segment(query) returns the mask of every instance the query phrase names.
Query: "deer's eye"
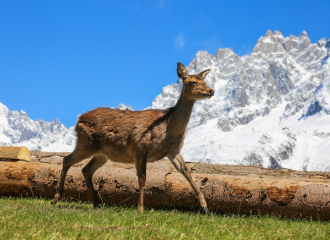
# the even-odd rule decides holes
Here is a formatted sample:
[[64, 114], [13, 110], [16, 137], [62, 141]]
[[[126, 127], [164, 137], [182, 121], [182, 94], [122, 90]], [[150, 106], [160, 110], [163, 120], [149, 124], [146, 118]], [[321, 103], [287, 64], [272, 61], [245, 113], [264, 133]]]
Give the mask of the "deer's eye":
[[196, 82], [191, 82], [192, 85], [197, 86], [199, 84]]

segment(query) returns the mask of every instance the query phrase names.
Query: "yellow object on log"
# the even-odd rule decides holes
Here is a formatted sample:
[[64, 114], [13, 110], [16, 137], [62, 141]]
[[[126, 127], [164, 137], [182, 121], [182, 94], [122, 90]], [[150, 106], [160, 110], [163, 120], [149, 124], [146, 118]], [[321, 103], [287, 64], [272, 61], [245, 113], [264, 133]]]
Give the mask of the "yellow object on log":
[[11, 159], [20, 160], [31, 161], [31, 154], [27, 147], [22, 147], [4, 146], [0, 146], [0, 159], [7, 159], [5, 160]]

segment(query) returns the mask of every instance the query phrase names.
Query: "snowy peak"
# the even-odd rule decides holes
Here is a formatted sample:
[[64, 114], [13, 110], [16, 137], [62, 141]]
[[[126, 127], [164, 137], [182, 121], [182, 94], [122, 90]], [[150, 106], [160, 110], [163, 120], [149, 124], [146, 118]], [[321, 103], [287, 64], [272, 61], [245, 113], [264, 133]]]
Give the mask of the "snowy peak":
[[230, 59], [235, 58], [239, 59], [239, 56], [234, 53], [232, 49], [228, 48], [223, 48], [225, 49], [218, 49], [218, 50], [215, 56], [218, 61], [226, 61]]
[[212, 54], [210, 54], [206, 51], [199, 51], [196, 55], [194, 60], [191, 62], [187, 68], [189, 74], [194, 74], [190, 72], [192, 72], [196, 73], [197, 71], [198, 73], [202, 71], [201, 69], [204, 69], [205, 71], [205, 67], [212, 65], [213, 58]]
[[73, 132], [73, 128], [68, 129], [57, 119], [50, 122], [47, 122], [40, 119], [34, 121], [30, 119], [25, 111], [21, 110], [20, 112], [16, 111], [11, 111], [4, 105], [0, 102], [0, 145], [12, 145], [17, 146], [21, 145], [26, 146], [31, 150], [56, 151], [70, 151], [75, 143], [75, 137]]
[[265, 37], [271, 37], [273, 35], [271, 31], [272, 30], [268, 30], [265, 35]]
[[284, 50], [281, 44], [282, 44], [283, 40], [283, 36], [279, 31], [275, 31], [274, 34], [269, 30], [268, 30], [265, 36], [266, 37], [260, 37], [257, 43], [252, 52], [253, 53], [257, 53], [259, 52], [265, 54], [271, 54], [275, 52], [279, 52], [284, 51]]
[[0, 102], [0, 114], [3, 115], [7, 114], [9, 110], [5, 105]]
[[304, 30], [300, 35], [299, 37], [298, 37], [291, 35], [287, 38], [283, 42], [285, 50], [288, 52], [293, 51], [302, 51], [306, 49], [311, 43], [311, 42], [306, 32]]
[[126, 105], [125, 105], [122, 103], [120, 103], [117, 107], [116, 109], [123, 110], [129, 110], [133, 111], [133, 110], [132, 106]]
[[311, 43], [311, 42], [305, 30], [298, 37], [291, 35], [287, 38], [284, 38], [284, 37], [281, 32], [275, 30], [273, 34], [270, 30], [268, 30], [265, 36], [260, 38], [259, 39], [257, 43], [252, 52], [252, 53], [256, 53], [260, 52], [264, 54], [269, 55], [273, 53], [287, 51], [285, 52], [296, 51], [302, 51], [306, 49]]
[[304, 29], [299, 36], [299, 38], [302, 38], [307, 37], [308, 39], [308, 35], [306, 31]]
[[322, 39], [318, 41], [318, 46], [321, 47], [325, 46], [327, 42], [326, 43], [326, 38], [325, 37], [323, 38]]
[[279, 37], [284, 38], [284, 37], [280, 31], [276, 30], [274, 31], [274, 35], [278, 35]]

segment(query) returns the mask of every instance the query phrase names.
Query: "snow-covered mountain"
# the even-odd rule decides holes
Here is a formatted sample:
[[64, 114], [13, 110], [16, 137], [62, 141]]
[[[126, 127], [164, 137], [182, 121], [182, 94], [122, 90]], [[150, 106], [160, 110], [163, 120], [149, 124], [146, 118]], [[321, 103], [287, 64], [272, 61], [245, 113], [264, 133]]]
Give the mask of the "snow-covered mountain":
[[[292, 35], [286, 38], [278, 31], [272, 32], [268, 31], [265, 36], [259, 39], [251, 54], [240, 57], [230, 49], [219, 49], [214, 56], [204, 51], [199, 51], [188, 67], [189, 74], [196, 74], [205, 69], [212, 69], [205, 80], [215, 91], [215, 95], [210, 99], [196, 102], [188, 127], [188, 131], [182, 151], [186, 161], [195, 161], [212, 163], [235, 164], [251, 164], [274, 168], [284, 167], [299, 170], [317, 170], [330, 171], [330, 65], [329, 55], [330, 49], [330, 42], [324, 38], [313, 45], [304, 30], [298, 38]], [[179, 96], [182, 85], [180, 79], [177, 83], [164, 87], [161, 93], [154, 99], [151, 108], [164, 108], [174, 105]]]
[[[196, 74], [203, 70], [208, 69], [212, 70], [205, 79], [209, 86], [215, 90], [215, 95], [210, 99], [196, 102], [188, 127], [188, 131], [182, 151], [185, 161], [196, 161], [214, 163], [237, 164], [252, 164], [274, 168], [284, 167], [299, 170], [315, 170], [330, 171], [330, 162], [328, 158], [330, 151], [330, 42], [324, 38], [313, 45], [304, 30], [298, 37], [292, 35], [285, 37], [278, 31], [272, 32], [268, 31], [265, 36], [259, 39], [251, 54], [240, 57], [230, 49], [219, 49], [215, 55], [202, 51], [198, 52], [187, 68], [189, 74]], [[0, 104], [0, 145], [24, 145], [32, 149], [40, 149], [44, 151], [70, 151], [74, 149], [75, 139], [72, 127], [67, 129], [57, 120], [50, 122], [39, 120], [33, 121], [28, 118], [25, 112], [9, 111], [4, 105]], [[162, 92], [155, 98], [150, 108], [161, 109], [175, 105], [182, 87], [181, 80], [163, 88]], [[130, 108], [120, 104], [119, 109]]]
[[5, 146], [26, 146], [31, 150], [54, 151], [72, 151], [74, 147], [76, 139], [74, 132], [74, 127], [67, 128], [57, 119], [51, 122], [46, 122], [40, 119], [34, 121], [29, 118], [25, 111], [21, 110], [20, 112], [16, 111], [11, 111], [4, 105], [0, 102], [0, 145]]

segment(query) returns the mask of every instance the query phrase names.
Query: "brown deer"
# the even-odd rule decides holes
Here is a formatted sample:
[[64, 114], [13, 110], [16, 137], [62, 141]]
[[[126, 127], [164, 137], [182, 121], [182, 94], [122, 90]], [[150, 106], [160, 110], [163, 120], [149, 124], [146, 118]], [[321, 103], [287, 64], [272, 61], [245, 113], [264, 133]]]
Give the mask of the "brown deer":
[[174, 107], [164, 110], [149, 110], [141, 111], [119, 110], [107, 108], [97, 108], [80, 116], [77, 122], [75, 129], [77, 136], [77, 144], [75, 150], [63, 159], [63, 164], [58, 191], [53, 201], [54, 205], [58, 202], [63, 192], [63, 188], [67, 172], [71, 166], [78, 163], [87, 158], [94, 156], [91, 160], [82, 170], [89, 191], [92, 199], [94, 208], [98, 207], [99, 203], [93, 187], [92, 178], [95, 171], [107, 162], [108, 159], [116, 162], [129, 163], [135, 163], [137, 172], [139, 187], [139, 199], [138, 208], [142, 213], [144, 210], [144, 205], [143, 201], [146, 178], [146, 168], [147, 162], [153, 162], [161, 159], [167, 156], [178, 171], [182, 173], [189, 182], [195, 192], [204, 211], [208, 212], [207, 205], [203, 195], [192, 179], [190, 172], [186, 166], [180, 151], [185, 137], [186, 129], [195, 101], [212, 97], [215, 93], [203, 80], [210, 71], [209, 69], [201, 72], [197, 75], [188, 75], [186, 69], [181, 63], [177, 63], [177, 73], [183, 82], [183, 86], [180, 98]]

